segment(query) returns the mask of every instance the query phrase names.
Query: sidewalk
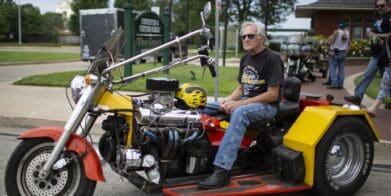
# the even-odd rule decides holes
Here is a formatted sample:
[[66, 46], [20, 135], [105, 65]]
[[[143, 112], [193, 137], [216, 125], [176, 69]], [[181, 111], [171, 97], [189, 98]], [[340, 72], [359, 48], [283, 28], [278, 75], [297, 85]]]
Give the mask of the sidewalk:
[[[12, 85], [12, 82], [21, 77], [41, 73], [70, 70], [80, 70], [85, 69], [88, 65], [84, 62], [74, 62], [72, 63], [57, 63], [41, 65], [2, 66], [0, 68], [0, 124], [5, 125], [14, 125], [34, 127], [48, 125], [63, 126], [70, 115], [71, 111], [65, 95], [65, 88], [21, 86]], [[320, 78], [320, 72], [316, 82], [302, 83], [302, 92], [325, 95], [332, 94], [335, 98], [334, 102], [344, 104], [343, 96], [349, 96], [352, 92], [354, 88], [353, 79], [355, 75], [365, 70], [366, 64], [346, 67], [346, 74], [345, 89], [341, 90], [334, 90], [328, 89], [321, 84], [326, 81], [326, 78]], [[382, 140], [387, 140], [391, 141], [391, 132], [389, 129], [391, 122], [389, 119], [391, 110], [382, 108], [376, 113], [376, 117], [373, 120], [380, 134]], [[227, 66], [238, 66], [238, 59], [227, 60]], [[366, 107], [372, 104], [373, 100], [365, 97], [363, 103]], [[213, 101], [213, 96], [208, 99]], [[102, 132], [94, 132], [94, 134], [98, 134]], [[96, 127], [100, 126], [98, 121]]]

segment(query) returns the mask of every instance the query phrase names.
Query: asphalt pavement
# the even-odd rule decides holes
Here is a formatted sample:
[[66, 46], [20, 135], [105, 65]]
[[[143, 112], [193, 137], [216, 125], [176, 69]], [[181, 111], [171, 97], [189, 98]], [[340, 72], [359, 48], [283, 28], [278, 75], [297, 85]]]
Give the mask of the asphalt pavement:
[[[66, 97], [66, 88], [50, 87], [24, 86], [14, 85], [12, 83], [22, 77], [36, 74], [67, 71], [72, 70], [84, 70], [88, 67], [88, 62], [77, 61], [72, 62], [56, 62], [41, 64], [5, 65], [0, 65], [0, 124], [6, 125], [37, 126], [52, 125], [63, 126], [71, 113], [71, 108]], [[340, 90], [328, 89], [321, 84], [326, 81], [326, 78], [321, 78], [319, 73], [315, 73], [319, 76], [315, 82], [306, 82], [302, 84], [302, 92], [324, 95], [329, 94], [334, 95], [336, 103], [346, 104], [342, 97], [352, 94], [354, 87], [353, 80], [355, 76], [365, 70], [366, 64], [365, 61], [360, 64], [350, 65], [346, 66], [346, 78], [344, 86], [346, 88]], [[382, 108], [377, 111], [376, 116], [373, 120], [380, 134], [382, 140], [386, 143], [391, 140], [391, 122], [389, 119], [391, 110]], [[237, 66], [239, 63], [239, 59], [229, 59], [226, 66]], [[365, 96], [363, 103], [364, 106], [369, 106], [375, 101]], [[213, 100], [213, 97], [209, 97], [209, 100]]]

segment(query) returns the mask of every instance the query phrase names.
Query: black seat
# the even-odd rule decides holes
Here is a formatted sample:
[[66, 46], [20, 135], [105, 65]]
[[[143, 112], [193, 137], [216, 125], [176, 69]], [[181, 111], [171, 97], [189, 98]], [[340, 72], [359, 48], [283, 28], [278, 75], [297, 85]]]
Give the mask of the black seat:
[[299, 103], [301, 87], [301, 80], [296, 77], [288, 77], [284, 82], [282, 90], [282, 94], [283, 100], [280, 101], [277, 115], [281, 114], [282, 113], [288, 113], [295, 112], [299, 110]]
[[262, 128], [266, 124], [269, 122], [277, 122], [286, 119], [296, 118], [300, 111], [300, 105], [299, 103], [301, 87], [301, 80], [296, 77], [288, 77], [287, 80], [286, 78], [282, 87], [282, 99], [279, 103], [278, 107], [277, 108], [277, 113], [273, 119], [271, 120], [262, 120], [258, 122], [252, 123], [248, 126], [248, 128], [253, 129], [257, 129]]

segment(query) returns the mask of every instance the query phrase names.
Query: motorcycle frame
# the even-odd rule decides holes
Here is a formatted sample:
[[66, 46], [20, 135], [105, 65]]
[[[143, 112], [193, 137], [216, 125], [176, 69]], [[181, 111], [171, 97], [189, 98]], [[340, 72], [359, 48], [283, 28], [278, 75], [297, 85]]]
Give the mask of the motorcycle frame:
[[[46, 178], [49, 174], [50, 170], [59, 156], [70, 137], [75, 133], [88, 112], [89, 108], [94, 108], [102, 97], [104, 92], [109, 88], [106, 83], [116, 84], [129, 82], [139, 78], [165, 70], [180, 66], [190, 61], [200, 58], [206, 58], [210, 59], [210, 57], [203, 55], [197, 55], [180, 60], [172, 64], [167, 65], [141, 73], [126, 77], [116, 81], [111, 81], [110, 77], [103, 77], [111, 71], [138, 60], [153, 53], [170, 47], [174, 45], [182, 42], [198, 35], [205, 36], [210, 38], [210, 29], [206, 28], [205, 23], [201, 29], [191, 32], [183, 36], [164, 44], [116, 64], [114, 64], [104, 70], [94, 83], [86, 87], [65, 125], [64, 130], [54, 147], [54, 148], [39, 174], [40, 179]], [[93, 123], [87, 123], [91, 125], [86, 132], [91, 128]], [[96, 121], [93, 118], [91, 122]]]

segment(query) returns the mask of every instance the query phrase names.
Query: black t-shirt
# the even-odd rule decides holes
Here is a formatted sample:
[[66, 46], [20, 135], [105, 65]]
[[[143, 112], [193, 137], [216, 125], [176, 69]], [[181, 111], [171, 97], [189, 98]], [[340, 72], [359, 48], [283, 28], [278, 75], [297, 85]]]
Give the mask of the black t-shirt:
[[[391, 29], [389, 20], [390, 20], [391, 15], [391, 11], [384, 15], [378, 20], [375, 23], [373, 27], [373, 32], [375, 33], [379, 33], [381, 34], [390, 32]], [[381, 54], [382, 48], [382, 46], [378, 40], [375, 42], [374, 43], [371, 39], [371, 54], [373, 55], [377, 55]]]
[[243, 86], [244, 91], [242, 96], [247, 98], [256, 96], [267, 91], [267, 88], [272, 86], [279, 85], [283, 85], [283, 63], [279, 55], [267, 48], [256, 55], [252, 55], [248, 54], [242, 57], [240, 63], [240, 69], [239, 74], [237, 79], [239, 83]]

